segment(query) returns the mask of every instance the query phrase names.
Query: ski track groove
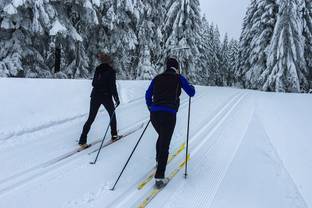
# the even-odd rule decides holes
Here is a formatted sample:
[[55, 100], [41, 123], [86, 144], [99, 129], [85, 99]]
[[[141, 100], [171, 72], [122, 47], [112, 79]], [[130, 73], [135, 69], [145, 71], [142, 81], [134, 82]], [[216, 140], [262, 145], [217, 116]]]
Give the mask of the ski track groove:
[[[204, 154], [204, 155], [200, 157], [200, 161], [209, 161], [209, 154], [217, 144], [221, 144], [225, 143], [225, 139], [221, 138], [217, 136], [213, 137], [217, 130], [226, 122], [228, 118], [234, 111], [244, 98], [245, 94], [239, 95], [239, 97], [231, 106], [228, 111], [226, 111], [224, 115], [220, 117], [221, 118], [215, 122], [217, 123], [213, 127], [205, 137], [191, 152], [191, 160], [198, 155], [197, 153], [204, 147], [208, 148], [207, 149]], [[206, 197], [199, 197], [202, 198], [209, 199], [210, 203], [209, 206], [205, 203], [199, 206], [193, 206], [195, 207], [210, 207], [210, 205], [223, 179], [226, 174], [228, 168], [232, 162], [235, 155], [241, 143], [242, 139], [236, 143], [236, 147], [232, 155], [228, 161], [226, 159], [227, 163], [224, 169], [221, 165], [219, 168], [213, 170], [213, 174], [210, 175], [209, 180], [209, 184], [206, 186], [210, 187], [209, 191], [199, 194]], [[168, 197], [169, 200], [163, 200], [165, 201], [169, 201], [169, 203], [172, 201], [178, 201], [173, 199], [180, 194], [179, 193], [183, 191], [183, 183], [181, 183], [176, 190], [180, 190], [173, 195]], [[172, 207], [164, 202], [162, 207]], [[196, 135], [201, 138], [202, 133]], [[217, 186], [214, 186], [216, 180], [217, 182]], [[216, 187], [212, 191], [211, 187]]]
[[[81, 156], [87, 155], [86, 151], [76, 152], [78, 153], [73, 153], [74, 150], [44, 162], [28, 169], [15, 174], [4, 179], [0, 180], [0, 185], [3, 184], [10, 184], [11, 181], [15, 180], [19, 180], [18, 182], [3, 188], [0, 188], [0, 197], [5, 194], [15, 189], [48, 173], [56, 168], [62, 167], [64, 165]], [[130, 129], [141, 124], [145, 123], [149, 120], [149, 116], [148, 116], [143, 119], [128, 127], [124, 129]], [[181, 102], [181, 107], [185, 107], [188, 103], [188, 99], [184, 99], [182, 103]], [[130, 104], [133, 104], [142, 100], [138, 100], [139, 98]], [[195, 100], [199, 99], [204, 95], [199, 95]], [[23, 178], [25, 174], [31, 174], [27, 177]], [[90, 148], [94, 148], [93, 149], [97, 146], [95, 145]], [[18, 179], [21, 178], [20, 180]]]
[[[85, 112], [87, 113], [83, 113], [65, 118], [48, 121], [42, 124], [40, 124], [36, 126], [22, 129], [12, 132], [13, 131], [5, 132], [1, 132], [0, 135], [4, 135], [0, 137], [0, 141], [5, 141], [13, 139], [15, 137], [22, 136], [28, 134], [37, 132], [43, 130], [47, 129], [61, 125], [77, 120], [84, 117], [88, 116], [89, 112]], [[126, 104], [130, 104], [132, 105], [137, 103], [141, 101], [144, 97], [139, 97], [125, 104], [120, 106], [121, 107], [123, 108], [127, 106], [128, 107]], [[99, 109], [99, 113], [105, 112], [105, 109], [101, 109], [100, 111]], [[1, 146], [1, 142], [0, 144]]]
[[258, 115], [258, 121], [259, 121], [261, 125], [263, 130], [264, 130], [264, 134], [266, 135], [268, 144], [270, 145], [273, 151], [273, 153], [276, 157], [277, 161], [282, 167], [281, 167], [285, 172], [287, 176], [291, 181], [292, 185], [295, 187], [296, 191], [300, 197], [303, 203], [304, 203], [304, 207], [307, 208], [309, 207], [308, 204], [303, 196], [304, 196], [299, 187], [297, 183], [296, 184], [294, 179], [286, 167], [283, 160], [281, 158], [276, 148], [273, 144], [271, 140], [271, 138], [268, 134], [262, 122], [262, 121]]
[[[209, 178], [210, 179], [208, 185], [210, 188], [208, 192], [203, 192], [201, 193], [202, 197], [201, 198], [205, 199], [205, 200], [197, 202], [197, 206], [194, 207], [210, 207], [213, 202], [218, 191], [224, 179], [224, 178], [236, 155], [247, 132], [252, 116], [251, 116], [248, 121], [247, 126], [244, 131], [244, 132], [240, 138], [236, 138], [232, 143], [231, 147], [235, 147], [233, 148], [227, 148], [233, 150], [231, 153], [227, 152], [228, 157], [225, 157], [225, 153], [223, 157], [224, 158], [228, 158], [223, 166], [219, 164], [217, 165], [218, 167], [214, 169], [213, 168]], [[212, 151], [212, 144], [208, 149], [208, 151], [202, 156], [204, 160], [208, 160], [210, 151]], [[217, 141], [222, 146], [227, 146], [222, 144], [224, 144], [230, 141], [228, 141], [224, 139], [221, 139]]]
[[[202, 134], [208, 129], [213, 128], [208, 132], [215, 131], [219, 126], [220, 125], [212, 127], [215, 122], [219, 122], [223, 123], [224, 119], [223, 118], [228, 116], [231, 113], [226, 109], [231, 108], [231, 104], [236, 103], [232, 107], [233, 110], [240, 102], [243, 99], [244, 95], [243, 93], [237, 93], [232, 97], [222, 106], [218, 109], [216, 110], [217, 112], [213, 118], [209, 119], [208, 123], [203, 121], [204, 125], [202, 126], [200, 125], [199, 129], [200, 129], [195, 135], [190, 138], [192, 138], [189, 143], [191, 149], [191, 145], [198, 139], [199, 139]], [[135, 187], [135, 189], [131, 191], [132, 188], [137, 186], [135, 185], [141, 181], [141, 179], [137, 182], [128, 189], [127, 189], [111, 203], [106, 207], [122, 208], [125, 207], [129, 207], [129, 202], [134, 201], [130, 199], [136, 196], [134, 195], [141, 194], [144, 198], [147, 192], [148, 194], [151, 189], [150, 189], [147, 184], [144, 190], [138, 191]], [[196, 151], [198, 151], [207, 141], [208, 136], [204, 138], [207, 138], [201, 142], [200, 145], [197, 146]], [[136, 207], [138, 203], [142, 201], [144, 199], [140, 196], [131, 207]], [[191, 161], [194, 154], [193, 150], [192, 149]], [[226, 115], [221, 115], [224, 114]], [[174, 164], [176, 163], [171, 163]]]
[[[25, 184], [25, 183], [33, 180], [51, 171], [56, 170], [53, 168], [58, 168], [76, 159], [81, 156], [85, 156], [88, 155], [87, 151], [82, 151], [78, 152], [75, 150], [73, 150], [69, 152], [61, 155], [50, 160], [30, 168], [26, 170], [20, 172], [8, 177], [1, 180], [0, 181], [0, 185], [5, 184], [10, 184], [11, 181], [22, 179], [19, 182], [15, 183], [4, 188], [0, 188], [0, 196], [20, 186]], [[124, 131], [128, 131], [134, 128], [139, 128], [135, 131], [142, 129], [138, 127], [144, 124], [144, 120], [138, 122], [127, 128], [126, 127]], [[96, 148], [97, 144], [101, 143], [100, 142], [100, 141], [95, 144], [91, 146], [90, 150]], [[30, 174], [30, 175], [23, 178], [26, 174]]]

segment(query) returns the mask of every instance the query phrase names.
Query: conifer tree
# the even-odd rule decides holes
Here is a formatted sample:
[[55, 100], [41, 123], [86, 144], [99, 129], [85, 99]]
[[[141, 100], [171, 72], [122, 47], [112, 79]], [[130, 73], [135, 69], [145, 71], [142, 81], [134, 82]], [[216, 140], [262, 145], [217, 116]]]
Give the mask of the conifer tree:
[[260, 80], [265, 80], [263, 90], [283, 92], [300, 92], [302, 89], [307, 91], [308, 85], [306, 76], [307, 72], [304, 56], [304, 40], [302, 37], [302, 21], [299, 9], [299, 1], [295, 0], [284, 0], [280, 2], [280, 11], [277, 20], [273, 37], [271, 43], [270, 53], [269, 54], [268, 67], [266, 71], [262, 73]]

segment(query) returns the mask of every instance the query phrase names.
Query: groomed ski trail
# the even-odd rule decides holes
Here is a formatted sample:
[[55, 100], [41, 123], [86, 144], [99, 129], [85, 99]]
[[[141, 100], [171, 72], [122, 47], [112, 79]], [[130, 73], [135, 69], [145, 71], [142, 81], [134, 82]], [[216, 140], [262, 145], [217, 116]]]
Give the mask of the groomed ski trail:
[[[203, 125], [199, 126], [196, 134], [190, 136], [189, 149], [190, 147], [191, 160], [192, 162], [192, 158], [200, 148], [202, 148], [204, 144], [208, 141], [211, 135], [212, 135], [231, 113], [241, 101], [245, 95], [244, 93], [238, 93], [235, 95], [219, 109], [215, 112], [215, 116], [208, 120], [203, 122]], [[128, 190], [127, 190], [122, 194], [113, 202], [106, 207], [120, 208], [125, 207], [138, 207], [140, 204], [152, 189], [154, 184], [150, 183], [142, 190], [137, 190], [135, 185], [130, 186]], [[171, 163], [167, 168], [167, 173], [170, 173], [181, 161], [180, 160]], [[207, 138], [205, 135], [204, 139], [197, 145], [193, 143], [200, 139], [202, 135], [206, 133], [209, 132]], [[138, 182], [134, 183], [138, 185]], [[213, 140], [212, 144], [215, 142]]]
[[[31, 182], [32, 181], [40, 178], [46, 174], [50, 172], [55, 172], [59, 168], [60, 168], [73, 160], [77, 159], [80, 157], [88, 155], [92, 155], [91, 153], [98, 149], [97, 145], [101, 142], [102, 138], [91, 142], [92, 146], [84, 151], [77, 152], [76, 148], [65, 153], [61, 155], [56, 156], [49, 160], [23, 170], [0, 180], [0, 196], [8, 193], [19, 187]], [[129, 126], [125, 129], [122, 129], [121, 132], [127, 132], [133, 129], [138, 128], [135, 133], [140, 130], [139, 126], [143, 127], [145, 123], [149, 120], [149, 117], [146, 117], [141, 120]], [[187, 97], [181, 101], [181, 109], [187, 106], [188, 101]], [[136, 99], [132, 102], [128, 102], [130, 107], [138, 102], [142, 102], [142, 97], [141, 100]], [[201, 98], [200, 94], [195, 100]], [[105, 147], [105, 143], [104, 145], [103, 149]], [[58, 124], [61, 125], [62, 123]]]
[[[197, 161], [197, 163], [190, 163], [190, 176], [186, 181], [182, 181], [182, 174], [174, 179], [174, 183], [168, 184], [168, 188], [172, 191], [169, 195], [168, 191], [164, 190], [159, 197], [160, 198], [155, 199], [155, 203], [152, 202], [150, 207], [155, 207], [155, 204], [165, 208], [170, 207], [174, 208], [183, 206], [184, 207], [210, 207], [218, 190], [220, 185], [238, 150], [245, 135], [254, 112], [254, 108], [245, 109], [249, 102], [253, 102], [252, 98], [248, 96], [243, 96], [240, 102], [235, 105], [237, 107], [231, 109], [227, 114], [207, 136], [203, 142], [192, 150], [191, 151], [191, 159]], [[181, 197], [191, 196], [190, 190], [191, 188], [196, 195], [192, 195], [193, 200], [189, 201], [183, 200]], [[237, 121], [238, 115], [242, 118], [244, 125]], [[225, 130], [225, 128], [235, 129], [236, 126], [236, 130], [230, 132]], [[207, 191], [196, 192], [197, 187]], [[200, 182], [200, 178], [205, 178], [205, 182]], [[245, 102], [241, 102], [243, 98]], [[207, 161], [205, 163], [199, 161]], [[208, 140], [207, 138], [212, 138]]]

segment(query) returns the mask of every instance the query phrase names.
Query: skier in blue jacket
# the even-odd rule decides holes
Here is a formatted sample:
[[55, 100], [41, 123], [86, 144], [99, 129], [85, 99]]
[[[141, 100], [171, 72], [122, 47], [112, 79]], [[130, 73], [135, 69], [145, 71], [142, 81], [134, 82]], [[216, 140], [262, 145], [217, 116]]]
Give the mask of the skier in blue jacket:
[[155, 185], [157, 188], [161, 188], [166, 185], [168, 181], [165, 177], [165, 173], [169, 151], [170, 142], [173, 134], [176, 122], [176, 114], [178, 111], [180, 103], [181, 87], [189, 96], [193, 97], [195, 94], [195, 88], [189, 83], [185, 77], [180, 74], [180, 70], [178, 61], [174, 58], [168, 57], [166, 61], [166, 70], [161, 74], [155, 77], [152, 81], [147, 91], [145, 96], [147, 105], [150, 112], [150, 116], [152, 124], [159, 136], [156, 145], [156, 154], [157, 170], [155, 176]]

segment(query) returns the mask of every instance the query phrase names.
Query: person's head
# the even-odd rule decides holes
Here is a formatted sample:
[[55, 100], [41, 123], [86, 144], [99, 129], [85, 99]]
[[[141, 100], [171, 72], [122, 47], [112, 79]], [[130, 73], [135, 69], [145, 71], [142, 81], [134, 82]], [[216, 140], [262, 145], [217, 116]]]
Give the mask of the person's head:
[[181, 72], [180, 71], [179, 63], [176, 58], [172, 57], [168, 57], [166, 60], [166, 70], [173, 70], [177, 73]]
[[112, 65], [112, 61], [111, 57], [107, 54], [102, 52], [99, 52], [97, 55], [97, 59], [102, 63]]

